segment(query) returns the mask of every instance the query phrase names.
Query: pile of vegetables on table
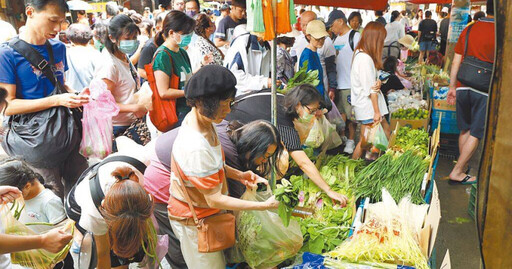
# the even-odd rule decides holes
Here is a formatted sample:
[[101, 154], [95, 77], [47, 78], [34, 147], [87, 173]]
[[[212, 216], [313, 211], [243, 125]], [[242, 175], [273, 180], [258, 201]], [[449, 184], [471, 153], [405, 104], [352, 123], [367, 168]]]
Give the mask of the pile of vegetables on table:
[[366, 220], [350, 239], [344, 242], [334, 250], [326, 254], [328, 258], [325, 263], [330, 268], [346, 268], [347, 262], [354, 263], [361, 263], [374, 266], [381, 268], [398, 268], [393, 264], [408, 265], [420, 269], [428, 269], [427, 258], [424, 256], [419, 246], [419, 236], [420, 230], [428, 209], [428, 205], [415, 205], [406, 197], [397, 205], [389, 193], [384, 189], [382, 192], [383, 202], [377, 203], [370, 206], [374, 206], [368, 210]]
[[423, 109], [418, 109], [410, 108], [408, 109], [399, 109], [396, 111], [392, 113], [391, 117], [394, 119], [414, 120], [427, 119], [428, 119], [429, 113], [427, 110]]
[[394, 149], [403, 151], [412, 150], [416, 151], [423, 156], [428, 156], [429, 137], [429, 133], [424, 130], [420, 129], [412, 129], [409, 127], [404, 126], [399, 128], [395, 139], [395, 143], [393, 147]]
[[295, 175], [289, 178], [293, 185], [299, 187], [299, 206], [313, 209], [314, 213], [310, 217], [304, 218], [296, 218], [300, 225], [304, 239], [303, 247], [300, 252], [310, 252], [318, 254], [324, 253], [333, 249], [346, 239], [348, 236], [353, 217], [353, 206], [355, 201], [349, 187], [355, 175], [363, 166], [363, 161], [357, 160], [352, 160], [345, 156], [341, 155], [335, 155], [316, 160], [322, 162], [320, 172], [322, 176], [334, 191], [347, 195], [350, 199], [346, 207], [342, 208], [336, 204], [309, 179], [304, 176]]
[[352, 183], [353, 190], [356, 197], [368, 197], [374, 201], [381, 201], [382, 188], [386, 188], [395, 200], [399, 200], [407, 195], [411, 195], [411, 199], [413, 203], [418, 204], [425, 203], [421, 194], [421, 187], [424, 176], [430, 162], [430, 156], [424, 156], [418, 153], [414, 150], [408, 150], [402, 153], [389, 149], [386, 153], [363, 169], [357, 174]]

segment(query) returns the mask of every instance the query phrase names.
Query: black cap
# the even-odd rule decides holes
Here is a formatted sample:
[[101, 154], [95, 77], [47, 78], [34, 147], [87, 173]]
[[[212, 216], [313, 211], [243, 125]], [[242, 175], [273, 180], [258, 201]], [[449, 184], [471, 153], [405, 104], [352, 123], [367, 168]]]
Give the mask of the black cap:
[[186, 85], [184, 90], [186, 98], [195, 98], [205, 96], [210, 96], [219, 94], [226, 91], [234, 88], [236, 92], [236, 87], [237, 82], [235, 77], [230, 70], [222, 66], [218, 65], [206, 65], [193, 75]]
[[338, 19], [342, 19], [345, 21], [346, 21], [346, 17], [343, 11], [336, 9], [329, 14], [328, 20], [326, 24], [326, 28], [330, 28], [334, 22], [335, 21]]

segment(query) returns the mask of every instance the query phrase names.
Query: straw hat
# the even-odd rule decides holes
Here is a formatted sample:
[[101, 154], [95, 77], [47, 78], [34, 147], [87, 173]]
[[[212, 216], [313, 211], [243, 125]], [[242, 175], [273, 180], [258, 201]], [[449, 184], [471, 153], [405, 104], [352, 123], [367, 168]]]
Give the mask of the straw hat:
[[405, 35], [405, 36], [398, 40], [398, 42], [409, 49], [411, 49], [413, 44], [415, 40], [414, 39], [411, 35]]
[[307, 24], [306, 33], [307, 34], [311, 35], [313, 38], [318, 39], [329, 36], [328, 32], [326, 30], [325, 23], [319, 20], [313, 20]]

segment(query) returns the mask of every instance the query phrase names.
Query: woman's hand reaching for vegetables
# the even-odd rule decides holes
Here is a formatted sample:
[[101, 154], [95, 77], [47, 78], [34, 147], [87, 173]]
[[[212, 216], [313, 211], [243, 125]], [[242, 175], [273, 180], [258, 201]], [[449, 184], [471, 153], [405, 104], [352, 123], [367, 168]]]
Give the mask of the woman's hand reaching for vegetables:
[[347, 204], [348, 199], [347, 198], [345, 195], [338, 193], [332, 190], [331, 190], [326, 193], [333, 201], [334, 203], [339, 202], [341, 207], [345, 207]]

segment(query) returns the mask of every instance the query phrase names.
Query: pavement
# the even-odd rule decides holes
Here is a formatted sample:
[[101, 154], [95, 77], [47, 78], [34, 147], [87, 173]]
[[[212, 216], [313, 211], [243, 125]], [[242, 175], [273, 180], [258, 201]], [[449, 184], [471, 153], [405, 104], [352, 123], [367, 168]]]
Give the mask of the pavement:
[[[477, 269], [481, 268], [481, 264], [477, 229], [475, 220], [468, 214], [468, 206], [470, 197], [471, 185], [449, 185], [448, 180], [444, 177], [448, 176], [454, 164], [454, 159], [445, 157], [441, 157], [438, 162], [436, 173], [436, 181], [439, 192], [441, 207], [441, 220], [438, 232], [435, 249], [436, 253], [436, 268], [440, 268], [447, 249], [449, 249], [451, 262], [451, 268]], [[479, 148], [470, 162], [471, 169], [470, 173], [473, 175], [478, 175], [478, 169], [479, 157], [481, 154], [481, 148]]]

